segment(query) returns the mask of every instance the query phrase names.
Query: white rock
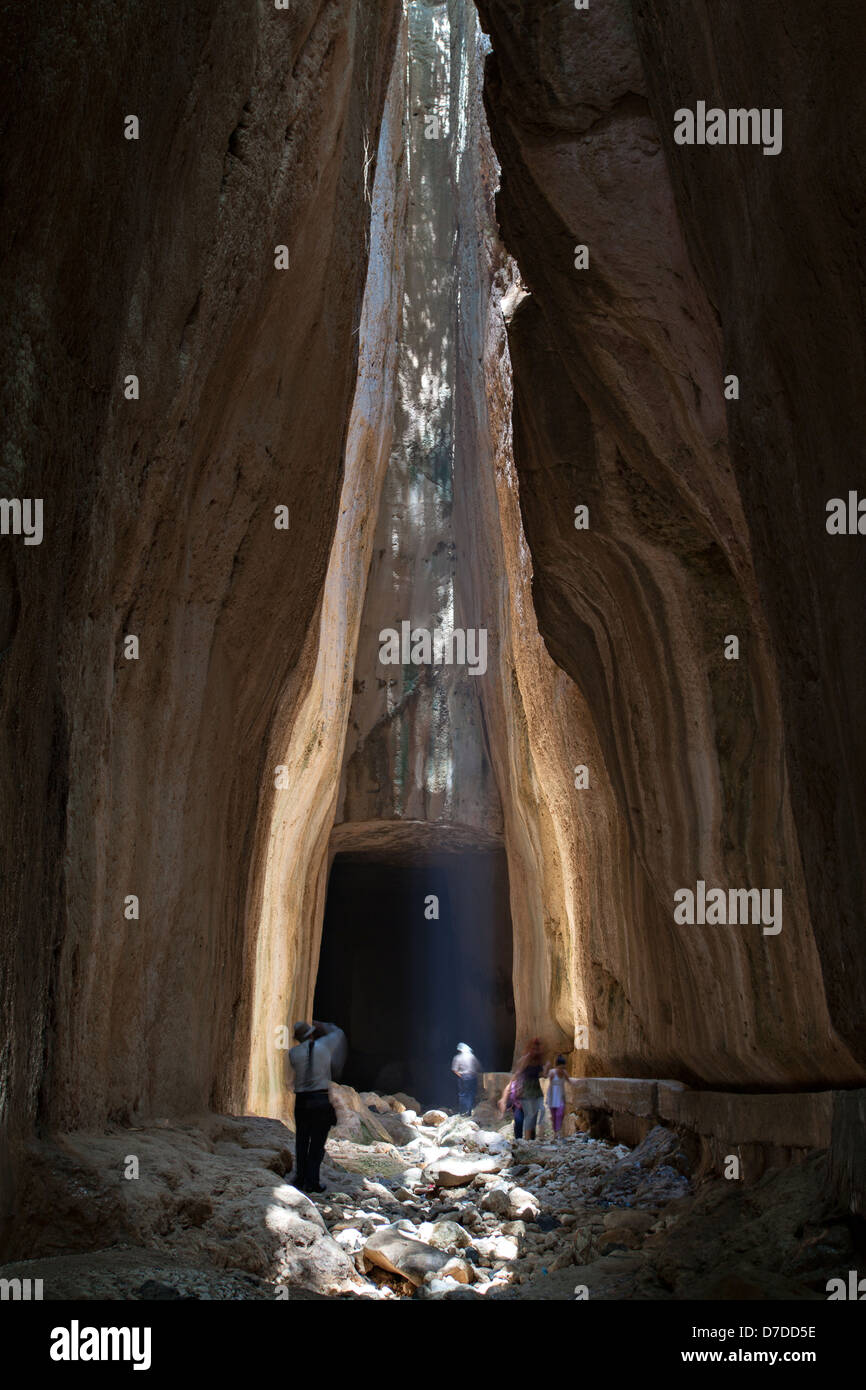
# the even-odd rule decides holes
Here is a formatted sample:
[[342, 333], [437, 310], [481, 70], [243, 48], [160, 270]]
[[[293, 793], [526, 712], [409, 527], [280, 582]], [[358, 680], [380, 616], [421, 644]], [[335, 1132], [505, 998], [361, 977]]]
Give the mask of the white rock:
[[353, 1254], [362, 1249], [365, 1243], [365, 1237], [357, 1227], [349, 1227], [341, 1230], [333, 1236], [336, 1241], [348, 1254]]
[[494, 1157], [471, 1158], [455, 1155], [450, 1158], [437, 1159], [425, 1167], [425, 1174], [431, 1182], [446, 1188], [464, 1186], [470, 1183], [477, 1175], [497, 1171], [500, 1161]]
[[503, 1153], [509, 1150], [510, 1146], [504, 1136], [492, 1131], [479, 1130], [470, 1141], [473, 1147], [492, 1153]]
[[442, 1250], [449, 1251], [464, 1248], [472, 1243], [472, 1236], [460, 1224], [452, 1220], [440, 1220], [430, 1224], [429, 1233], [421, 1238], [434, 1247]]
[[519, 1248], [517, 1239], [511, 1236], [498, 1235], [498, 1236], [478, 1238], [473, 1243], [480, 1256], [483, 1260], [500, 1260], [509, 1261], [517, 1258]]
[[517, 1187], [511, 1190], [509, 1194], [509, 1213], [512, 1219], [533, 1219], [538, 1215], [540, 1208], [538, 1201], [533, 1194], [521, 1188]]
[[460, 1289], [464, 1286], [452, 1277], [443, 1278], [439, 1277], [432, 1280], [424, 1285], [424, 1296], [433, 1299], [446, 1297], [451, 1293]]

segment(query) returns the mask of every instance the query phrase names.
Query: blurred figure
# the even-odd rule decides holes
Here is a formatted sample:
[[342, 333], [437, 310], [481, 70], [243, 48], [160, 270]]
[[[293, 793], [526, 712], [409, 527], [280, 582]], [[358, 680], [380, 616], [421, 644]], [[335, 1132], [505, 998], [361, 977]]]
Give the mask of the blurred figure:
[[339, 1076], [346, 1057], [347, 1045], [345, 1034], [334, 1023], [323, 1023], [315, 1021], [295, 1023], [294, 1033], [297, 1043], [288, 1053], [294, 1076], [296, 1143], [296, 1187], [303, 1192], [321, 1192], [326, 1190], [320, 1181], [320, 1165], [324, 1154], [328, 1131], [337, 1119], [329, 1094], [329, 1082]]
[[516, 1074], [510, 1078], [504, 1089], [498, 1105], [500, 1113], [504, 1114], [506, 1110], [511, 1110], [513, 1114], [514, 1132], [514, 1139], [522, 1139], [523, 1133], [524, 1115], [521, 1100], [522, 1086], [520, 1076]]
[[540, 1114], [543, 1114], [544, 1100], [540, 1080], [543, 1069], [543, 1044], [537, 1037], [530, 1040], [526, 1051], [518, 1062], [511, 1081], [505, 1089], [499, 1103], [500, 1113], [504, 1113], [507, 1101], [516, 1082], [519, 1086], [519, 1102], [521, 1113], [520, 1134], [515, 1114], [515, 1138], [525, 1137], [530, 1140], [535, 1139]]
[[478, 1076], [481, 1070], [479, 1062], [472, 1050], [467, 1044], [460, 1042], [457, 1046], [457, 1052], [452, 1061], [452, 1072], [457, 1076], [458, 1113], [470, 1115], [475, 1106]]
[[560, 1054], [556, 1058], [555, 1064], [547, 1070], [548, 1081], [547, 1102], [550, 1113], [555, 1140], [559, 1139], [564, 1117], [566, 1093], [565, 1089], [566, 1083], [569, 1079], [566, 1068], [564, 1055]]

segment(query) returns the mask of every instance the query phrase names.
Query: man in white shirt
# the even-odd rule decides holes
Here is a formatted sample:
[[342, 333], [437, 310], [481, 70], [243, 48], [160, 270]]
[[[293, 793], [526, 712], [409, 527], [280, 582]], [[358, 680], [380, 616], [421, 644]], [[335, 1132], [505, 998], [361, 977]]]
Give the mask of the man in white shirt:
[[457, 1044], [457, 1052], [452, 1061], [452, 1070], [457, 1078], [458, 1104], [458, 1113], [470, 1115], [475, 1105], [478, 1076], [481, 1070], [480, 1063], [470, 1047], [462, 1042]]
[[345, 1034], [333, 1023], [314, 1022], [297, 1022], [293, 1030], [297, 1043], [288, 1053], [294, 1076], [296, 1143], [296, 1188], [308, 1192], [321, 1192], [326, 1189], [320, 1182], [320, 1168], [329, 1129], [337, 1120], [329, 1095], [329, 1082], [339, 1075], [346, 1056], [347, 1044]]

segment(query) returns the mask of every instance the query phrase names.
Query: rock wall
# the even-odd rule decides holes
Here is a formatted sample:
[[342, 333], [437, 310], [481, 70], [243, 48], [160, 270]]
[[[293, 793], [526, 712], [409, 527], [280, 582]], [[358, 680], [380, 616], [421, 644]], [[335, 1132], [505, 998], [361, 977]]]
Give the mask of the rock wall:
[[287, 688], [274, 722], [259, 807], [248, 910], [255, 923], [255, 970], [252, 982], [253, 1023], [246, 1105], [251, 1112], [289, 1116], [292, 1102], [285, 1072], [285, 1040], [276, 1030], [309, 1013], [313, 997], [327, 884], [329, 839], [335, 815], [350, 706], [359, 630], [378, 510], [392, 436], [397, 380], [397, 337], [403, 295], [407, 185], [403, 133], [405, 106], [406, 29], [403, 23], [390, 81], [381, 131], [372, 196], [369, 264], [360, 323], [358, 372], [348, 429], [340, 509], [321, 605], [307, 636], [309, 658], [301, 666], [314, 672], [300, 703], [293, 687]]
[[[852, 55], [864, 19], [848, 0], [822, 22], [804, 5], [770, 0], [745, 23], [746, 7], [625, 0], [591, 6], [477, 0], [491, 43], [485, 99], [502, 182], [481, 116], [481, 42], [469, 0], [413, 0], [409, 42], [397, 0], [300, 0], [285, 12], [244, 0], [182, 0], [170, 13], [122, 0], [105, 23], [40, 2], [4, 21], [3, 53], [29, 53], [4, 73], [14, 116], [4, 124], [3, 496], [44, 499], [43, 543], [2, 536], [0, 627], [0, 1001], [0, 1132], [8, 1145], [34, 1125], [59, 1130], [219, 1107], [284, 1113], [286, 1089], [274, 1030], [312, 1005], [329, 860], [336, 850], [394, 849], [507, 847], [517, 1029], [570, 1051], [573, 1070], [744, 1087], [842, 1087], [865, 1078], [858, 935], [863, 859], [859, 538], [826, 537], [823, 504], [856, 486], [848, 441], [864, 367], [854, 316], [861, 294], [862, 170], [843, 118], [862, 109]], [[675, 147], [672, 111], [700, 99], [785, 107], [785, 153]], [[401, 621], [488, 630], [488, 672], [381, 672], [378, 632]], [[673, 893], [697, 882], [784, 889], [784, 931], [675, 926]], [[742, 398], [724, 407], [726, 372], [739, 373]], [[14, 1165], [0, 1142], [6, 1209]], [[739, 661], [723, 657], [729, 633], [740, 637]]]
[[[466, 309], [458, 294], [464, 239], [476, 230], [459, 224], [457, 191], [466, 178], [465, 125], [471, 106], [465, 83], [474, 52], [475, 15], [463, 0], [414, 0], [408, 7], [409, 32], [405, 137], [409, 187], [406, 227], [406, 277], [399, 326], [398, 379], [392, 450], [383, 490], [355, 664], [355, 679], [337, 820], [338, 827], [353, 823], [411, 821], [421, 826], [468, 826], [486, 840], [502, 838], [502, 813], [483, 734], [478, 695], [480, 676], [459, 665], [384, 665], [380, 659], [380, 633], [409, 621], [412, 627], [449, 634], [459, 626], [463, 561], [455, 542], [455, 388], [459, 324]], [[468, 629], [485, 628], [486, 612], [464, 613]]]
[[[863, 486], [853, 429], [859, 419], [866, 368], [860, 309], [866, 275], [863, 247], [866, 160], [855, 132], [864, 129], [866, 102], [858, 57], [866, 40], [866, 12], [851, 0], [820, 14], [804, 0], [746, 8], [634, 0], [634, 19], [651, 111], [655, 117], [689, 254], [718, 316], [722, 361], [741, 379], [741, 399], [727, 408], [730, 454], [751, 542], [756, 579], [775, 658], [795, 825], [802, 849], [809, 907], [832, 1022], [862, 1063], [866, 1058], [866, 963], [862, 947], [863, 883], [866, 870], [866, 735], [861, 714], [866, 698], [862, 608], [864, 569], [861, 536], [828, 536], [826, 502]], [[701, 99], [723, 106], [744, 104], [783, 109], [783, 153], [766, 159], [750, 148], [732, 147], [706, 152], [673, 144], [673, 110]]]
[[[791, 800], [778, 657], [755, 567], [757, 543], [744, 514], [744, 494], [729, 449], [722, 385], [729, 363], [712, 294], [690, 252], [647, 91], [630, 6], [623, 0], [581, 12], [564, 3], [548, 6], [478, 1], [493, 47], [486, 82], [486, 106], [503, 180], [496, 207], [502, 233], [528, 288], [508, 327], [514, 375], [514, 444], [523, 520], [534, 567], [533, 595], [540, 628], [554, 660], [579, 686], [598, 741], [599, 763], [591, 758], [586, 817], [611, 826], [608, 852], [588, 843], [577, 893], [593, 904], [575, 932], [594, 1031], [593, 1071], [665, 1075], [728, 1084], [802, 1085], [855, 1081], [864, 1075], [831, 1021]], [[714, 886], [783, 888], [784, 924], [780, 936], [763, 936], [760, 926], [687, 928], [673, 924], [674, 892], [700, 879]], [[739, 636], [740, 660], [723, 657], [727, 634]], [[574, 529], [575, 506], [589, 507], [589, 530]], [[589, 246], [589, 269], [576, 269], [575, 249]], [[619, 826], [628, 838], [620, 852], [613, 848]]]
[[[398, 4], [300, 0], [286, 12], [244, 0], [186, 0], [167, 9], [125, 0], [100, 24], [90, 12], [38, 3], [5, 18], [4, 54], [28, 51], [28, 60], [4, 73], [13, 119], [4, 128], [6, 211], [3, 256], [4, 495], [44, 498], [45, 536], [39, 547], [3, 536], [2, 796], [2, 1125], [7, 1141], [34, 1122], [63, 1127], [242, 1103], [253, 940], [245, 909], [253, 831], [275, 717], [310, 684], [315, 654], [305, 640], [318, 607], [338, 512], [344, 444], [354, 383], [378, 132], [397, 31]], [[138, 375], [140, 399], [125, 399], [124, 378]], [[127, 634], [140, 638], [138, 661], [123, 656]], [[138, 141], [123, 138], [130, 112], [141, 122]], [[289, 507], [289, 531], [275, 529], [275, 507]], [[274, 268], [278, 244], [288, 247], [288, 270]], [[139, 919], [125, 919], [125, 898], [135, 894]]]

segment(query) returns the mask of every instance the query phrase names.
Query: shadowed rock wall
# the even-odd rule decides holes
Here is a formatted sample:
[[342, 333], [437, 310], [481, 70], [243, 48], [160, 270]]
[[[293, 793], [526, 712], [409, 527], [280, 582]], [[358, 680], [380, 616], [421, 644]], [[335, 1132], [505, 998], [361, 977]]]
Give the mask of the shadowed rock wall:
[[[2, 367], [6, 429], [2, 492], [45, 499], [45, 537], [40, 547], [2, 538], [5, 624], [0, 689], [2, 836], [2, 1123], [13, 1136], [35, 1119], [62, 1127], [241, 1102], [252, 959], [245, 914], [250, 848], [271, 723], [288, 686], [299, 693], [312, 670], [299, 664], [320, 596], [337, 514], [344, 442], [354, 380], [378, 129], [396, 36], [397, 4], [301, 0], [286, 12], [245, 0], [156, 6], [129, 1], [103, 8], [35, 4], [5, 19], [4, 230]], [[139, 635], [139, 660], [123, 659], [125, 634]], [[123, 399], [127, 373], [140, 377], [140, 400]], [[140, 920], [124, 920], [124, 898], [139, 896]], [[124, 139], [124, 117], [139, 116], [140, 140]], [[290, 531], [273, 526], [277, 505], [290, 507]], [[274, 270], [275, 245], [288, 246], [289, 269]]]
[[[634, 0], [635, 26], [651, 109], [656, 120], [687, 247], [718, 318], [724, 370], [740, 374], [742, 398], [727, 407], [730, 455], [751, 540], [754, 569], [775, 658], [794, 817], [805, 867], [808, 902], [833, 1024], [862, 1062], [866, 1057], [866, 959], [862, 948], [866, 851], [866, 732], [862, 715], [866, 701], [863, 614], [865, 568], [862, 536], [829, 536], [825, 503], [864, 486], [859, 434], [866, 369], [862, 311], [866, 282], [866, 167], [861, 136], [866, 124], [866, 102], [860, 57], [866, 45], [866, 11], [856, 0], [844, 0], [823, 11], [803, 0], [747, 6]], [[784, 111], [783, 153], [766, 158], [746, 146], [704, 151], [673, 144], [673, 111], [700, 99], [712, 105], [778, 107]]]

